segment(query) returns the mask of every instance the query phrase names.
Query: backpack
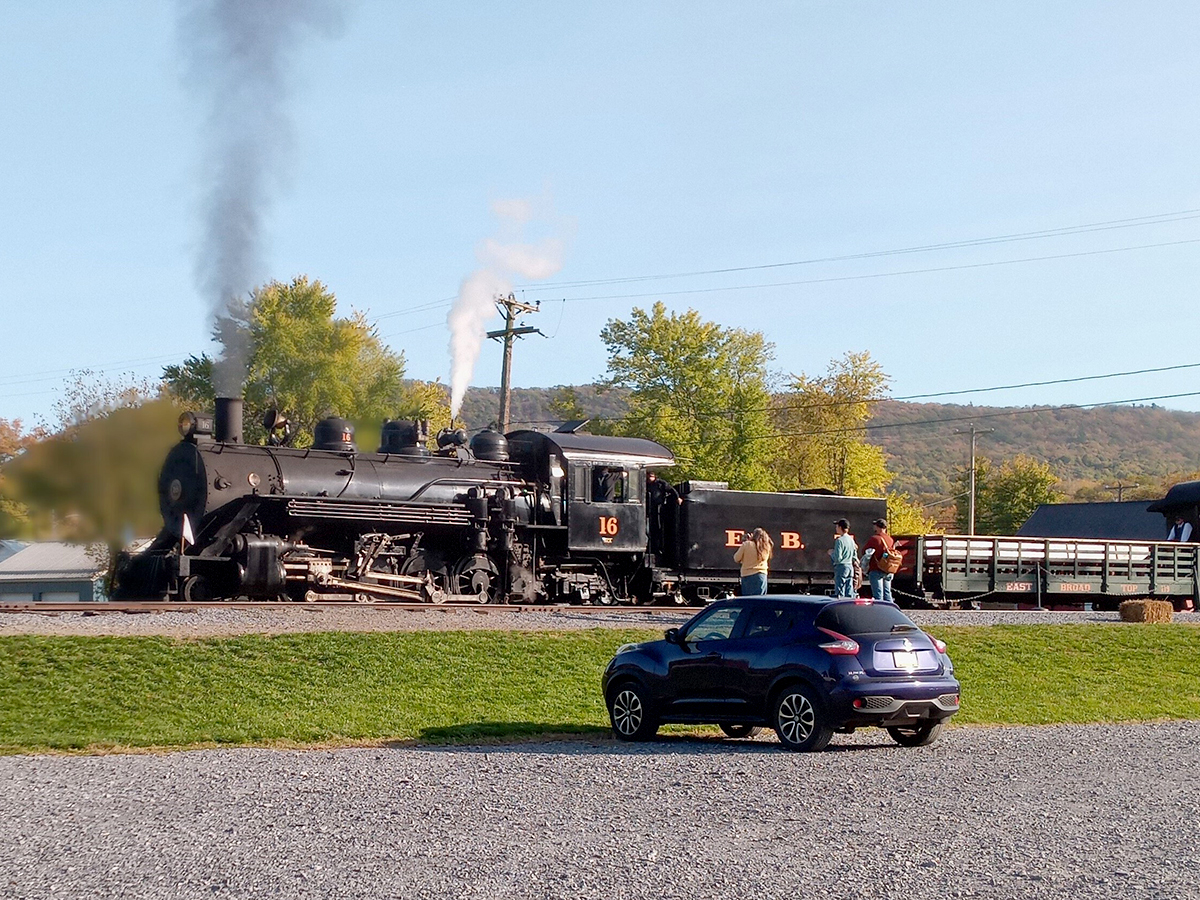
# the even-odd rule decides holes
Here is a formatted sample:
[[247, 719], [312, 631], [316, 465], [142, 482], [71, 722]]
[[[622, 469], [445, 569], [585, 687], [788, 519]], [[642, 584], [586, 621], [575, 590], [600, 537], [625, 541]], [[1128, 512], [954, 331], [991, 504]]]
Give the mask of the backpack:
[[893, 575], [901, 568], [903, 561], [903, 554], [895, 546], [893, 542], [890, 548], [886, 549], [878, 561], [877, 566], [879, 570], [886, 574]]

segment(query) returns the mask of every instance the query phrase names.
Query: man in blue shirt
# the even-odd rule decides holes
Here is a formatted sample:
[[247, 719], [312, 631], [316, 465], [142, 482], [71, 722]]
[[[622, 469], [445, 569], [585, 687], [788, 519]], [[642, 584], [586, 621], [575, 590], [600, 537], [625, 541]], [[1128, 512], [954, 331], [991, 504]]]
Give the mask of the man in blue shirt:
[[835, 521], [835, 537], [834, 546], [830, 553], [833, 562], [834, 582], [834, 597], [850, 597], [854, 595], [853, 580], [853, 563], [857, 555], [858, 547], [853, 537], [849, 532], [849, 521], [843, 518]]

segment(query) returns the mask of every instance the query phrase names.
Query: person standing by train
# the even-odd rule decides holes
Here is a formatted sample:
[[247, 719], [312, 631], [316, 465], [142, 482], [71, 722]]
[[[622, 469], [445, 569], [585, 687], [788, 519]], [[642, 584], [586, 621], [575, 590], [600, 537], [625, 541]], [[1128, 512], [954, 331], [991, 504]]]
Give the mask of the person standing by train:
[[773, 542], [765, 530], [756, 527], [750, 537], [742, 543], [734, 555], [734, 561], [741, 565], [741, 577], [740, 596], [762, 595], [767, 593], [767, 580], [768, 566], [773, 550]]
[[873, 599], [894, 602], [892, 590], [893, 573], [885, 572], [880, 564], [886, 556], [895, 553], [894, 539], [887, 533], [887, 522], [881, 518], [873, 521], [873, 535], [865, 543], [862, 564], [866, 570], [870, 585]]
[[843, 518], [835, 521], [835, 535], [834, 546], [829, 552], [833, 563], [834, 583], [834, 597], [854, 597], [853, 574], [854, 563], [858, 550], [857, 545], [849, 530], [849, 521]]

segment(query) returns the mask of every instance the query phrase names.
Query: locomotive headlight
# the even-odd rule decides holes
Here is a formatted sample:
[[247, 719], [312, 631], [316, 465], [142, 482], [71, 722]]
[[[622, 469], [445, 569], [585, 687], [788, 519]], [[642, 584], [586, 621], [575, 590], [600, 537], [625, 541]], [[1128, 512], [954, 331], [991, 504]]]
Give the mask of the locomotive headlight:
[[214, 421], [213, 416], [206, 414], [199, 414], [188, 411], [180, 415], [178, 423], [178, 429], [181, 436], [185, 439], [199, 435], [209, 435], [213, 433]]

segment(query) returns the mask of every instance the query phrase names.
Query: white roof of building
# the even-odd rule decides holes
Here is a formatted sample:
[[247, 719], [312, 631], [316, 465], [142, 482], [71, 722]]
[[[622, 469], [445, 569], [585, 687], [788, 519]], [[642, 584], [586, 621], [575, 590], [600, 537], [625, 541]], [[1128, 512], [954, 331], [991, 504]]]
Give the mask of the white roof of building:
[[36, 581], [90, 580], [98, 576], [105, 569], [102, 564], [88, 555], [88, 546], [58, 542], [42, 542], [32, 544], [0, 562], [0, 582]]

